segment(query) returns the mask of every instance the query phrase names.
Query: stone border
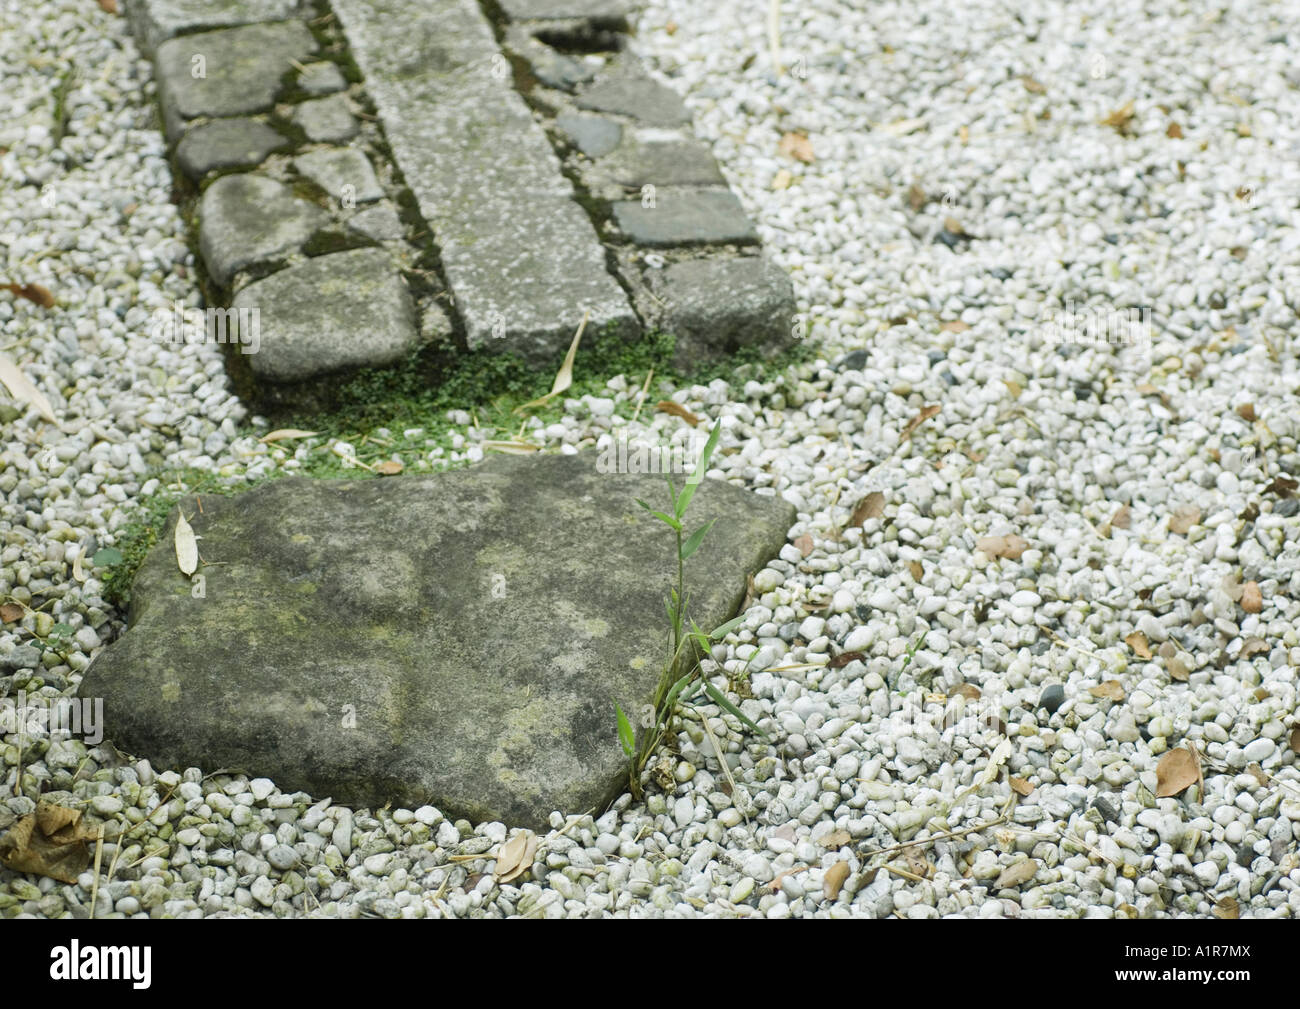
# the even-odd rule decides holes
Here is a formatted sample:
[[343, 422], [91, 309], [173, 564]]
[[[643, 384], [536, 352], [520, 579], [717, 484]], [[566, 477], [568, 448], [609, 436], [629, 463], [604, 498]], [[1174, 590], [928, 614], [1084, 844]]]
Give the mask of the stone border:
[[545, 369], [556, 366], [582, 316], [605, 338], [634, 339], [651, 328], [677, 339], [676, 366], [684, 370], [750, 346], [770, 356], [794, 339], [794, 296], [788, 277], [763, 258], [754, 229], [708, 149], [690, 133], [690, 115], [676, 93], [651, 77], [626, 50], [627, 8], [622, 0], [497, 0], [434, 0], [414, 6], [391, 0], [239, 0], [131, 0], [127, 11], [133, 30], [154, 61], [163, 123], [178, 169], [197, 189], [192, 220], [211, 308], [201, 334], [172, 327], [165, 339], [213, 339], [228, 343], [232, 375], [265, 403], [302, 406], [355, 369], [396, 365], [431, 344], [498, 347]]

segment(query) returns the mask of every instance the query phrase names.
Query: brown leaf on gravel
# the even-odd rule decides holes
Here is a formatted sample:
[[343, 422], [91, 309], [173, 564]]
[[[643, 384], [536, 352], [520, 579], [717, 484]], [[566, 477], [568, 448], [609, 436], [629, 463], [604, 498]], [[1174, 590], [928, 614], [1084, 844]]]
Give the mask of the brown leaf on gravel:
[[87, 842], [97, 839], [98, 831], [81, 825], [81, 811], [42, 801], [34, 812], [22, 817], [0, 840], [0, 863], [16, 872], [40, 874], [66, 883], [75, 883], [78, 876], [89, 866], [90, 856]]
[[21, 605], [10, 603], [0, 605], [0, 622], [7, 623], [14, 623], [22, 619], [25, 611]]
[[1300, 726], [1296, 726], [1292, 731], [1289, 738], [1289, 743], [1290, 747], [1293, 752], [1300, 753]]
[[393, 460], [385, 460], [375, 465], [374, 470], [376, 474], [389, 476], [400, 474], [404, 468], [401, 462]]
[[781, 138], [778, 149], [782, 154], [804, 163], [811, 163], [815, 161], [815, 157], [811, 143], [807, 136], [797, 132], [788, 132]]
[[849, 874], [849, 867], [847, 861], [838, 861], [826, 870], [823, 879], [823, 892], [826, 900], [836, 900]]
[[982, 695], [980, 689], [973, 684], [967, 683], [962, 683], [954, 688], [952, 693], [960, 695], [970, 700], [978, 700]]
[[664, 412], [684, 420], [691, 426], [696, 427], [702, 422], [702, 418], [675, 402], [668, 400], [662, 400], [657, 403], [655, 408], [657, 412]]
[[1193, 527], [1199, 523], [1202, 515], [1201, 509], [1192, 505], [1178, 507], [1169, 518], [1169, 530], [1175, 534], [1184, 535]]
[[1164, 753], [1157, 765], [1157, 786], [1156, 797], [1160, 798], [1176, 796], [1198, 780], [1199, 774], [1198, 762], [1193, 754], [1185, 748], [1177, 748]]
[[940, 327], [942, 331], [957, 333], [968, 331], [971, 327], [962, 320], [958, 319], [946, 322]]
[[1235, 898], [1227, 896], [1218, 901], [1211, 910], [1216, 918], [1224, 920], [1235, 920], [1239, 918], [1239, 905]]
[[1130, 133], [1135, 113], [1135, 104], [1133, 100], [1129, 100], [1124, 105], [1110, 113], [1107, 117], [1101, 120], [1101, 125], [1110, 126], [1123, 135]]
[[1122, 685], [1118, 680], [1106, 680], [1089, 690], [1090, 694], [1100, 699], [1106, 699], [1117, 702], [1123, 701], [1126, 695]]
[[851, 843], [851, 835], [845, 830], [841, 829], [837, 829], [821, 839], [819, 843], [828, 850], [840, 848]]
[[1154, 656], [1151, 651], [1145, 634], [1140, 631], [1134, 631], [1125, 637], [1125, 641], [1139, 657], [1145, 660], [1149, 660]]
[[1111, 518], [1109, 523], [1112, 527], [1126, 530], [1130, 528], [1131, 524], [1131, 510], [1129, 505], [1123, 503]]
[[848, 522], [849, 527], [860, 526], [868, 519], [880, 517], [884, 513], [885, 498], [882, 492], [870, 492], [855, 508]]
[[539, 841], [538, 836], [532, 831], [526, 829], [501, 845], [495, 856], [496, 863], [493, 875], [496, 882], [505, 883], [516, 879], [531, 868]]
[[1027, 541], [1015, 534], [1004, 536], [998, 536], [982, 537], [977, 540], [976, 548], [991, 558], [1004, 558], [1014, 560], [1018, 560], [1029, 545]]
[[1031, 93], [1040, 95], [1046, 93], [1046, 87], [1040, 82], [1028, 75], [1022, 75], [1020, 79], [1026, 90]]
[[854, 661], [865, 660], [866, 656], [862, 651], [847, 651], [833, 657], [826, 664], [828, 669], [836, 669], [844, 667]]
[[900, 440], [905, 441], [909, 439], [915, 429], [922, 423], [940, 412], [942, 406], [935, 404], [931, 404], [924, 407], [917, 416], [910, 421], [903, 430], [900, 435]]
[[1173, 139], [1181, 139], [1183, 136], [1183, 132], [1181, 126], [1176, 122], [1170, 122], [1167, 127], [1166, 132], [1166, 137]]
[[1278, 476], [1264, 488], [1264, 493], [1282, 497], [1290, 497], [1294, 495], [1300, 484], [1297, 480], [1283, 476]]
[[119, 14], [117, 0], [97, 0], [98, 4], [102, 11], [111, 14]]
[[908, 203], [913, 212], [918, 212], [925, 206], [928, 201], [928, 195], [918, 186], [914, 184], [909, 187], [907, 195]]
[[1013, 775], [1009, 775], [1009, 781], [1012, 788], [1020, 795], [1026, 797], [1030, 795], [1034, 789], [1034, 785], [1027, 780]]
[[918, 561], [912, 561], [907, 564], [910, 573], [915, 581], [919, 583], [922, 579], [924, 573], [924, 569], [922, 563]]
[[807, 534], [803, 534], [795, 539], [793, 543], [801, 552], [802, 557], [806, 558], [810, 555], [814, 548], [814, 542], [811, 536]]
[[787, 169], [781, 168], [774, 176], [771, 183], [771, 190], [778, 191], [789, 189], [794, 181], [794, 175]]
[[55, 299], [51, 292], [43, 286], [38, 284], [27, 284], [7, 283], [0, 286], [10, 291], [17, 296], [33, 302], [46, 309], [53, 308], [55, 304]]
[[1248, 422], [1254, 422], [1257, 418], [1255, 408], [1253, 403], [1247, 403], [1237, 406], [1235, 411], [1240, 417]]
[[1184, 663], [1179, 657], [1175, 656], [1167, 661], [1167, 670], [1171, 679], [1180, 682], [1187, 682], [1189, 678], [1189, 671]]
[[1022, 862], [1017, 863], [1004, 869], [997, 879], [994, 885], [995, 889], [1016, 887], [1034, 878], [1039, 868], [1039, 862], [1034, 859], [1028, 859]]
[[1242, 592], [1240, 600], [1240, 604], [1243, 610], [1248, 613], [1258, 613], [1263, 609], [1262, 592], [1257, 581], [1248, 581], [1242, 587]]
[[1239, 654], [1240, 660], [1248, 660], [1258, 654], [1264, 654], [1269, 652], [1270, 648], [1267, 642], [1262, 638], [1255, 636], [1246, 639]]

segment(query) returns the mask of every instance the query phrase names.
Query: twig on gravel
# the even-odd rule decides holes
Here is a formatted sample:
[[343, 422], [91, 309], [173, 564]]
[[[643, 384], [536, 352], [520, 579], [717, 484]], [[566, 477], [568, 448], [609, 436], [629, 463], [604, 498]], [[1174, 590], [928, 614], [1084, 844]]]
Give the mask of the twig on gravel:
[[865, 858], [887, 854], [922, 845], [927, 845], [936, 841], [962, 836], [1006, 823], [1006, 815], [996, 819], [957, 830], [948, 831], [924, 838], [902, 843], [886, 848], [869, 851], [858, 851]]
[[780, 0], [769, 0], [767, 23], [768, 38], [774, 76], [779, 78], [783, 72], [780, 57], [781, 40], [780, 33]]

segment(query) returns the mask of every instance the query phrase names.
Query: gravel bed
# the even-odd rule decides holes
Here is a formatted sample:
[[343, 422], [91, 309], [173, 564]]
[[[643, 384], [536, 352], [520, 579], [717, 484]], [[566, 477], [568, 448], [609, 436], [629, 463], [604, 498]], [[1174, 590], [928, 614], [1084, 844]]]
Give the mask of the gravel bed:
[[[693, 711], [641, 804], [626, 796], [602, 815], [554, 819], [529, 875], [496, 884], [490, 854], [513, 833], [506, 824], [451, 822], [437, 809], [354, 811], [215, 768], [162, 773], [107, 746], [23, 732], [23, 792], [41, 788], [128, 833], [106, 849], [96, 915], [991, 917], [1295, 916], [1300, 910], [1300, 773], [1294, 749], [1300, 645], [1300, 509], [1281, 478], [1300, 478], [1295, 341], [1300, 273], [1300, 83], [1285, 26], [1257, 3], [1225, 13], [1198, 3], [1149, 18], [1095, 2], [1033, 5], [1031, 14], [920, 3], [782, 5], [782, 62], [798, 73], [774, 77], [764, 22], [752, 5], [659, 0], [642, 16], [635, 49], [681, 91], [774, 260], [792, 272], [804, 323], [822, 358], [778, 378], [665, 391], [725, 428], [713, 475], [785, 497], [800, 510], [790, 546], [755, 579], [745, 623], [710, 671], [750, 683], [743, 707], [775, 740], [768, 745], [713, 707]], [[0, 346], [48, 396], [61, 424], [3, 416], [0, 599], [54, 601], [0, 632], [0, 676], [11, 692], [72, 693], [88, 661], [123, 625], [76, 559], [110, 543], [160, 465], [255, 476], [331, 447], [259, 446], [227, 384], [217, 346], [173, 348], [148, 337], [150, 312], [198, 297], [143, 63], [122, 23], [77, 0], [0, 3], [0, 86], [15, 110], [0, 126], [0, 234], [7, 280], [49, 287], [55, 310], [0, 294]], [[624, 376], [531, 436], [564, 452], [620, 435], [682, 445], [693, 432], [669, 414], [631, 416], [639, 388]], [[92, 876], [67, 884], [0, 871], [0, 915], [89, 915]], [[1150, 323], [1117, 344], [1052, 343], [1047, 323], [1078, 327], [1136, 308]], [[1160, 757], [1194, 745], [1204, 784], [1158, 799]], [[482, 458], [484, 437], [465, 414], [466, 435], [410, 465]], [[12, 708], [0, 707], [4, 780], [12, 796], [20, 739]], [[52, 155], [52, 93], [71, 62], [67, 136]], [[64, 654], [40, 653], [32, 637], [51, 618], [74, 630]], [[23, 796], [0, 801], [0, 831], [34, 804]], [[780, 153], [790, 133], [806, 134], [811, 162]], [[932, 841], [883, 856], [869, 852], [929, 837]]]

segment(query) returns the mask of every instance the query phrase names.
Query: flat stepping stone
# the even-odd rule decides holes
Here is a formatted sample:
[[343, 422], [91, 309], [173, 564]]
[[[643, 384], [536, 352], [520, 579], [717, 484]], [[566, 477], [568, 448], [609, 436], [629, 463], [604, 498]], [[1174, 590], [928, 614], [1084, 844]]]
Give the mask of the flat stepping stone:
[[308, 141], [318, 143], [346, 143], [359, 133], [359, 125], [352, 113], [346, 95], [336, 94], [328, 97], [309, 100], [299, 105], [294, 112], [291, 121], [302, 130]]
[[614, 150], [619, 144], [622, 138], [622, 125], [616, 121], [602, 116], [565, 112], [556, 117], [555, 124], [565, 135], [583, 154], [592, 159], [600, 158]]
[[152, 54], [160, 43], [176, 36], [204, 30], [291, 19], [301, 14], [299, 0], [130, 0], [125, 9], [133, 33], [146, 54]]
[[724, 359], [744, 348], [754, 348], [769, 357], [789, 347], [793, 340], [793, 322], [796, 306], [793, 287], [787, 274], [763, 257], [754, 256], [725, 260], [711, 259], [680, 262], [658, 271], [647, 271], [656, 298], [656, 327], [676, 337], [675, 362], [679, 368], [687, 369], [704, 361]]
[[293, 159], [294, 167], [301, 175], [317, 185], [340, 205], [368, 203], [382, 198], [384, 194], [368, 158], [357, 148], [326, 148], [308, 152]]
[[651, 126], [670, 127], [683, 126], [690, 122], [691, 116], [681, 99], [673, 90], [659, 83], [638, 69], [631, 70], [617, 66], [609, 72], [597, 78], [595, 82], [579, 92], [575, 102], [583, 109], [626, 116]]
[[639, 187], [649, 184], [657, 187], [677, 185], [702, 185], [725, 186], [726, 182], [709, 148], [698, 140], [657, 132], [643, 131], [626, 137], [613, 152], [600, 159], [592, 175], [598, 179]]
[[247, 357], [256, 378], [272, 382], [303, 382], [344, 369], [391, 364], [408, 355], [419, 343], [413, 302], [406, 286], [386, 253], [378, 249], [361, 249], [318, 257], [246, 286], [233, 298], [232, 307], [260, 310], [260, 349]]
[[630, 6], [626, 0], [499, 0], [499, 6], [507, 18], [513, 21], [535, 20], [584, 19], [622, 23], [628, 15]]
[[613, 204], [612, 209], [616, 224], [635, 244], [649, 246], [672, 246], [709, 243], [757, 243], [758, 237], [739, 200], [730, 190], [683, 187], [656, 187], [653, 206], [647, 206], [641, 201], [626, 201]]
[[298, 76], [298, 87], [308, 94], [315, 96], [325, 95], [344, 90], [347, 86], [346, 80], [336, 65], [328, 62], [317, 62], [305, 66]]
[[198, 181], [214, 170], [256, 167], [272, 153], [286, 148], [290, 144], [286, 138], [262, 122], [245, 118], [214, 120], [195, 127], [185, 134], [177, 146], [177, 160], [182, 169], [193, 181]]
[[[438, 244], [442, 266], [471, 347], [488, 345], [516, 353], [537, 366], [552, 367], [561, 359], [585, 313], [589, 313], [587, 333], [632, 337], [641, 327], [620, 284], [608, 273], [605, 253], [589, 217], [577, 202], [547, 136], [515, 89], [510, 73], [492, 73], [493, 65], [506, 65], [491, 28], [473, 0], [431, 0], [416, 7], [373, 0], [339, 0], [333, 6], [365, 82], [397, 164]], [[403, 31], [395, 33], [392, 26], [400, 13]]]
[[329, 224], [329, 216], [321, 208], [296, 197], [287, 186], [262, 176], [242, 174], [226, 176], [215, 181], [206, 189], [200, 202], [200, 251], [209, 274], [223, 287], [229, 287], [237, 272], [276, 261], [296, 251], [318, 230]]
[[402, 239], [404, 235], [404, 227], [396, 210], [391, 204], [383, 203], [358, 210], [347, 218], [346, 225], [352, 231], [374, 241], [390, 241]]
[[[106, 736], [116, 745], [162, 766], [236, 767], [273, 778], [281, 788], [371, 807], [431, 803], [452, 816], [545, 829], [552, 809], [574, 814], [602, 808], [626, 787], [627, 763], [617, 740], [614, 704], [635, 715], [650, 698], [661, 671], [667, 630], [663, 603], [672, 575], [673, 535], [636, 505], [634, 497], [661, 500], [663, 476], [605, 472], [612, 458], [589, 452], [572, 456], [496, 457], [481, 466], [429, 476], [355, 481], [276, 480], [234, 498], [187, 498], [180, 504], [200, 541], [204, 596], [176, 566], [173, 516], [135, 578], [128, 631], [95, 659], [82, 682], [81, 695], [103, 699]], [[760, 569], [784, 543], [796, 511], [784, 501], [706, 478], [691, 505], [690, 526], [720, 518], [686, 569], [693, 617], [706, 628], [728, 620], [744, 596], [747, 575]]]
[[[283, 88], [282, 78], [293, 68], [294, 61], [305, 61], [316, 49], [315, 41], [304, 24], [296, 20], [218, 30], [174, 38], [158, 46], [156, 64], [160, 101], [169, 138], [175, 141], [184, 131], [187, 121], [199, 117], [234, 117], [269, 111]], [[193, 76], [201, 61], [203, 77]]]

